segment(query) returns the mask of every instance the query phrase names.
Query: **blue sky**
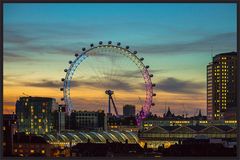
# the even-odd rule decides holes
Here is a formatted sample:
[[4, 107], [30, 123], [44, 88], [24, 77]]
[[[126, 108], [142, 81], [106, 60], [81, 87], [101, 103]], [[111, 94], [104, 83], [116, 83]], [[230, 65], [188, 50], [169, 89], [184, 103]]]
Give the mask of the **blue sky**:
[[[23, 4], [12, 4], [4, 4], [4, 55], [5, 97], [6, 106], [10, 110], [14, 109], [13, 104], [23, 91], [39, 96], [53, 96], [42, 91], [38, 91], [39, 87], [32, 85], [33, 82], [41, 84], [47, 89], [52, 90], [49, 92], [58, 98], [62, 95], [55, 89], [46, 85], [46, 80], [53, 83], [59, 80], [63, 75], [62, 71], [67, 65], [67, 61], [73, 58], [73, 54], [91, 43], [96, 43], [101, 40], [105, 42], [111, 40], [115, 42], [121, 41], [123, 45], [128, 45], [139, 52], [139, 55], [145, 58], [144, 63], [151, 66], [151, 71], [155, 74], [153, 81], [158, 84], [156, 101], [156, 105], [153, 109], [154, 112], [160, 114], [164, 111], [164, 105], [166, 101], [170, 106], [180, 114], [183, 103], [189, 107], [189, 112], [193, 113], [196, 108], [201, 108], [204, 114], [206, 107], [205, 96], [206, 70], [206, 66], [211, 60], [212, 55], [236, 50], [236, 4], [169, 4], [165, 3], [151, 4], [71, 4]], [[20, 92], [15, 92], [12, 91], [11, 85], [18, 85]], [[84, 69], [88, 70], [90, 66], [86, 65]]]

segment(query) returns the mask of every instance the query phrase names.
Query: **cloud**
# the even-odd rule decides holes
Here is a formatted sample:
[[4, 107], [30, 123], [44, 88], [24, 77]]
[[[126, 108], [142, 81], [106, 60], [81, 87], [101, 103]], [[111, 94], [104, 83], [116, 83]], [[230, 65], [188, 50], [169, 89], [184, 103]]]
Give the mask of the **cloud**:
[[223, 51], [229, 51], [236, 50], [236, 41], [237, 37], [235, 32], [230, 32], [228, 33], [224, 33], [206, 37], [202, 39], [191, 42], [185, 43], [164, 44], [157, 44], [140, 46], [138, 47], [140, 52], [146, 53], [150, 53], [163, 54], [170, 53], [181, 54], [185, 52], [186, 53], [194, 53], [205, 52], [210, 53], [212, 48], [214, 52]]
[[14, 30], [7, 29], [6, 31], [5, 29], [4, 36], [4, 43], [12, 43], [21, 45], [29, 43], [35, 39], [35, 38], [25, 35], [20, 32], [18, 32]]
[[[59, 81], [61, 80], [57, 81], [53, 81], [44, 79], [42, 80], [41, 80], [38, 82], [27, 82], [23, 83], [23, 85], [33, 87], [51, 88], [58, 88], [63, 87], [63, 82]], [[78, 87], [84, 85], [81, 82], [72, 80], [71, 83], [71, 87]]]
[[36, 62], [38, 61], [25, 55], [21, 55], [9, 52], [4, 52], [4, 62], [31, 62], [29, 61], [34, 62], [32, 61]]
[[175, 93], [192, 94], [200, 94], [201, 92], [200, 90], [205, 88], [205, 83], [201, 82], [195, 82], [183, 80], [181, 80], [171, 77], [170, 77], [163, 80], [158, 83], [156, 89], [159, 90], [167, 92]]
[[64, 84], [60, 82], [62, 81], [53, 81], [42, 79], [44, 80], [40, 80], [39, 82], [24, 82], [23, 85], [26, 86], [35, 87], [50, 88], [59, 88]]
[[[80, 87], [86, 87], [98, 89], [106, 89], [119, 90], [126, 91], [130, 92], [135, 90], [136, 88], [129, 83], [115, 79], [110, 79], [112, 80], [105, 80], [100, 82], [96, 81], [88, 80], [80, 80], [76, 81], [72, 80], [70, 84], [71, 88]], [[63, 82], [59, 81], [53, 81], [42, 79], [44, 80], [42, 80], [38, 82], [28, 82], [22, 83], [23, 85], [33, 87], [51, 88], [59, 88], [63, 86]]]
[[[88, 32], [86, 28], [84, 31], [76, 26], [66, 25], [57, 23], [55, 27], [54, 24], [47, 24], [47, 26], [43, 26], [40, 24], [19, 24], [17, 28], [13, 25], [9, 25], [7, 29], [4, 30], [4, 50], [8, 52], [18, 53], [20, 51], [25, 53], [29, 53], [34, 54], [32, 53], [45, 54], [58, 54], [64, 55], [73, 54], [79, 50], [80, 50], [79, 46], [87, 47], [85, 42], [82, 41], [82, 38], [92, 34]], [[58, 25], [63, 27], [56, 28]]]

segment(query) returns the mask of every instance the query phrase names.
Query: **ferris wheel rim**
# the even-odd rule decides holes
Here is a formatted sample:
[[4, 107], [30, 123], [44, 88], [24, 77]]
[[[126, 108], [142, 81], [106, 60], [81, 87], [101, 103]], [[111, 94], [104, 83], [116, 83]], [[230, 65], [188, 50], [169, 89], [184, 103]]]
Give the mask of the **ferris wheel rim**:
[[[111, 48], [120, 50], [126, 52], [127, 55], [122, 55], [125, 56], [129, 59], [134, 63], [135, 63], [142, 74], [142, 76], [145, 82], [145, 86], [146, 96], [144, 104], [142, 109], [144, 113], [140, 113], [137, 119], [137, 121], [138, 125], [149, 113], [152, 105], [153, 106], [154, 105], [153, 100], [153, 96], [157, 96], [155, 95], [157, 94], [153, 93], [153, 87], [156, 86], [152, 84], [151, 78], [153, 75], [149, 73], [148, 68], [150, 67], [143, 63], [144, 58], [143, 57], [139, 58], [136, 54], [137, 54], [137, 51], [131, 51], [128, 45], [124, 48], [120, 46], [122, 44], [118, 42], [117, 45], [113, 45], [111, 41], [108, 42], [108, 44], [103, 44], [100, 40], [99, 45], [95, 46], [91, 43], [91, 48], [87, 49], [86, 48], [82, 48], [82, 52], [78, 53], [75, 54], [75, 58], [76, 57], [74, 61], [69, 61], [70, 66], [68, 68], [63, 70], [66, 72], [65, 78], [62, 78], [63, 83], [64, 82], [63, 86], [64, 87], [59, 90], [63, 91], [63, 98], [60, 99], [64, 101], [67, 111], [68, 115], [70, 115], [74, 107], [70, 96], [70, 84], [75, 71], [81, 63], [83, 61], [89, 56], [91, 55], [90, 52], [98, 48], [107, 48], [107, 49]], [[121, 54], [117, 52], [116, 52], [114, 53]]]

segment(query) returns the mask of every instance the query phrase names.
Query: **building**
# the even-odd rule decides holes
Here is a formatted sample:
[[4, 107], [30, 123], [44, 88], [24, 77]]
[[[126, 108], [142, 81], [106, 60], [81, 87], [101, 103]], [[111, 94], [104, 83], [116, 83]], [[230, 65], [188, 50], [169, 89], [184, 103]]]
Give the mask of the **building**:
[[11, 156], [13, 151], [13, 137], [17, 131], [17, 125], [16, 123], [17, 119], [16, 114], [12, 113], [14, 114], [4, 114], [3, 117], [3, 155], [6, 156]]
[[84, 157], [119, 157], [119, 156], [123, 157], [143, 156], [144, 152], [144, 149], [138, 144], [129, 144], [127, 140], [125, 143], [115, 142], [109, 143], [109, 142], [102, 144], [104, 143], [79, 143], [71, 148], [72, 151], [74, 156], [79, 157], [79, 156]]
[[186, 126], [191, 125], [195, 126], [199, 125], [206, 126], [217, 125], [215, 126], [223, 125], [227, 125], [231, 127], [236, 127], [237, 125], [237, 121], [235, 120], [216, 120], [212, 121], [202, 120], [195, 120], [191, 119], [181, 120], [167, 120], [161, 119], [163, 120], [150, 119], [146, 119], [142, 121], [141, 126], [141, 130], [145, 130], [151, 128], [151, 127], [164, 126]]
[[20, 97], [20, 98], [16, 103], [16, 112], [18, 120], [17, 123], [19, 133], [20, 132], [26, 132], [27, 134], [31, 133], [34, 134], [43, 134], [49, 132], [53, 129], [53, 120], [52, 111], [57, 108], [56, 107], [56, 100], [52, 98], [40, 97]]
[[63, 108], [60, 106], [58, 106], [58, 110], [54, 110], [52, 114], [53, 114], [53, 129], [56, 131], [64, 131], [65, 129], [66, 115], [65, 117], [66, 113], [63, 111], [65, 111], [64, 108]]
[[134, 116], [133, 117], [135, 116], [135, 112], [136, 108], [135, 110], [136, 107], [133, 105], [124, 105], [123, 108], [123, 116], [128, 117]]
[[171, 145], [178, 144], [182, 141], [188, 139], [207, 139], [212, 140], [221, 139], [222, 141], [229, 142], [235, 141], [236, 143], [237, 137], [237, 128], [235, 127], [231, 127], [227, 125], [212, 125], [208, 126], [198, 125], [194, 126], [192, 125], [189, 125], [185, 126], [164, 126], [152, 127], [146, 130], [141, 131], [138, 133], [139, 141], [140, 144], [143, 145], [147, 142], [147, 147], [150, 148], [156, 149], [161, 146], [165, 148], [167, 148], [171, 146]]
[[176, 144], [164, 149], [165, 148], [161, 147], [160, 146], [159, 151], [161, 151], [163, 157], [170, 157], [168, 156], [175, 157], [198, 157], [196, 156], [209, 157], [216, 156], [218, 157], [237, 156], [236, 151], [237, 153], [236, 144], [230, 147], [231, 146], [227, 146], [224, 144], [219, 139], [213, 140], [216, 142], [212, 143], [211, 139], [196, 139], [192, 138], [194, 139], [187, 139], [182, 141], [181, 144]]
[[73, 111], [70, 116], [70, 118], [69, 120], [69, 116], [67, 116], [65, 124], [66, 129], [79, 130], [96, 130], [101, 129], [99, 130], [104, 130], [105, 114], [103, 110], [98, 110], [100, 111]]
[[122, 116], [118, 117], [116, 116], [112, 116], [108, 118], [107, 126], [108, 130], [125, 131], [137, 132], [139, 129], [137, 125], [137, 122], [135, 117], [128, 117]]
[[167, 112], [163, 114], [163, 118], [166, 119], [175, 119], [175, 117], [174, 112], [173, 114], [170, 110], [170, 107], [168, 107], [168, 111]]
[[13, 154], [15, 156], [27, 156], [25, 157], [34, 156], [34, 157], [49, 156], [47, 157], [53, 156], [54, 145], [47, 143], [47, 142], [44, 138], [40, 136], [28, 134], [27, 136], [25, 133], [18, 133], [14, 135]]
[[213, 61], [207, 65], [207, 114], [208, 120], [218, 120], [222, 119], [231, 120], [236, 120], [237, 96], [237, 53], [235, 52], [231, 52], [229, 53], [225, 53], [219, 54], [213, 57]]
[[104, 143], [111, 142], [109, 143], [118, 142], [125, 143], [126, 141], [127, 140], [129, 144], [134, 144], [138, 143], [138, 138], [136, 133], [128, 131], [113, 131], [115, 130], [107, 131], [82, 131], [84, 130], [78, 131], [70, 130], [68, 131], [64, 131], [58, 134], [57, 132], [54, 132], [41, 135], [48, 143], [54, 145], [64, 147], [68, 147], [71, 145], [73, 146], [79, 143], [89, 143], [87, 142], [94, 143]]
[[200, 125], [204, 126], [219, 125], [227, 125], [232, 127], [236, 127], [237, 125], [237, 121], [235, 120], [207, 120], [207, 116], [202, 115], [201, 111], [200, 109], [198, 115], [190, 117], [186, 117], [178, 115], [175, 116], [170, 110], [170, 108], [169, 107], [167, 112], [163, 114], [163, 117], [159, 117], [155, 115], [151, 115], [143, 120], [141, 123], [140, 130], [146, 130], [153, 127], [168, 126], [186, 126], [191, 125], [195, 126]]

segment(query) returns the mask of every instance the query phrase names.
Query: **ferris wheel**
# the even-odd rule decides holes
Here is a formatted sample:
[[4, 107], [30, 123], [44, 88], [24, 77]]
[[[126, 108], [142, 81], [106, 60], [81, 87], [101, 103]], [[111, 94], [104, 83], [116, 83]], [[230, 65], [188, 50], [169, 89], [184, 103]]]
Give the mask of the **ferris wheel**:
[[76, 70], [86, 58], [93, 56], [99, 55], [103, 52], [107, 52], [113, 55], [118, 55], [123, 56], [130, 60], [133, 64], [135, 64], [142, 75], [142, 77], [144, 81], [146, 95], [145, 96], [145, 101], [140, 112], [137, 117], [137, 124], [141, 124], [139, 123], [149, 114], [151, 106], [154, 106], [153, 100], [153, 96], [157, 96], [156, 95], [153, 91], [153, 87], [156, 85], [152, 83], [151, 79], [154, 75], [149, 73], [149, 67], [148, 65], [144, 65], [143, 61], [144, 59], [143, 57], [139, 58], [137, 55], [137, 51], [131, 51], [129, 47], [130, 46], [122, 47], [121, 48], [121, 43], [119, 42], [115, 45], [110, 41], [106, 44], [104, 44], [101, 40], [96, 47], [94, 44], [90, 44], [90, 48], [88, 49], [84, 48], [83, 47], [81, 52], [75, 54], [75, 59], [69, 61], [69, 67], [68, 69], [64, 69], [65, 74], [66, 72], [65, 78], [60, 79], [63, 83], [63, 87], [59, 89], [63, 92], [63, 98], [60, 100], [64, 101], [66, 109], [67, 114], [70, 115], [74, 107], [70, 94], [71, 88], [71, 82]]

